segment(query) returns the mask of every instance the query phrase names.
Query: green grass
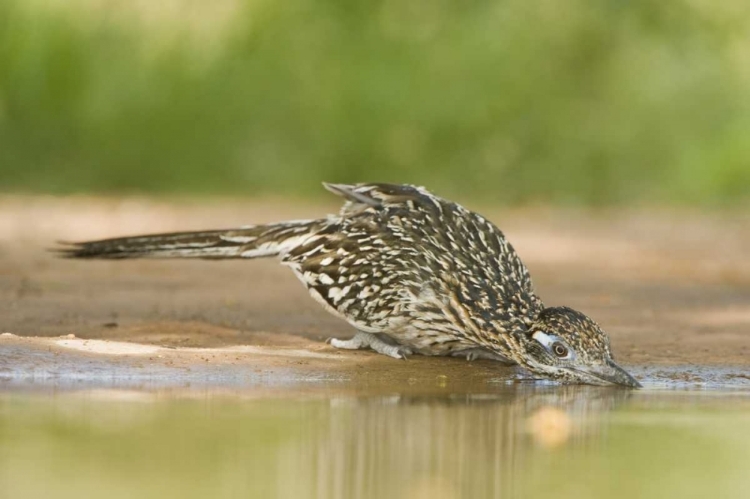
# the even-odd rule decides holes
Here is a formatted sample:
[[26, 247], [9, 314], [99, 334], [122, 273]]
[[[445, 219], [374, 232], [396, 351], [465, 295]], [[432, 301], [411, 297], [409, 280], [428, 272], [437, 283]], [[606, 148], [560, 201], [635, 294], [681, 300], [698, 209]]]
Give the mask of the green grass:
[[674, 1], [530, 2], [523, 0], [454, 2], [438, 1], [245, 1], [206, 3], [174, 0], [166, 11], [146, 2], [0, 0], [0, 190], [7, 192], [164, 193], [254, 195], [261, 193], [317, 195], [320, 181], [402, 181], [427, 185], [447, 195], [472, 195], [490, 202], [513, 204], [532, 202], [590, 204], [661, 203], [720, 205], [746, 202], [750, 196], [750, 112], [749, 38], [750, 8], [743, 2]]

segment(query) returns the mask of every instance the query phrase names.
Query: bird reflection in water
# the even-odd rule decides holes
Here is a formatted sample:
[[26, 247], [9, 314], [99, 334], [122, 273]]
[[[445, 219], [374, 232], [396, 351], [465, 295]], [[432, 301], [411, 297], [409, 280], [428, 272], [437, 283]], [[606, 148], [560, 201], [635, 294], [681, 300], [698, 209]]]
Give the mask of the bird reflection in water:
[[630, 391], [584, 386], [556, 387], [509, 387], [495, 394], [472, 394], [437, 397], [414, 397], [342, 398], [332, 399], [328, 410], [318, 419], [308, 422], [307, 439], [279, 451], [279, 467], [295, 478], [280, 484], [279, 495], [325, 497], [429, 497], [434, 499], [457, 497], [495, 497], [523, 493], [524, 481], [544, 470], [535, 469], [537, 456], [558, 452], [560, 460], [595, 447], [607, 426], [608, 415], [631, 396]]

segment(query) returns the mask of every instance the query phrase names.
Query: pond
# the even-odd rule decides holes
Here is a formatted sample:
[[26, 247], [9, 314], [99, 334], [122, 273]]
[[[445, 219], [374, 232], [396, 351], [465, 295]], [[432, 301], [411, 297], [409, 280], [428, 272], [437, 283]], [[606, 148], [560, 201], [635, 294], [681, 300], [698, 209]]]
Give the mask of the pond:
[[274, 395], [236, 386], [190, 384], [163, 386], [146, 383], [80, 382], [70, 384], [3, 381], [0, 385], [0, 496], [10, 498], [165, 498], [283, 497], [306, 498], [456, 498], [461, 497], [586, 498], [747, 497], [750, 489], [750, 392], [745, 384], [714, 385], [664, 381], [664, 376], [635, 371], [646, 387], [638, 391], [529, 382], [502, 382], [482, 385], [481, 389], [418, 393], [394, 387], [369, 391], [365, 386], [345, 393], [336, 389], [338, 381], [316, 381], [314, 389], [304, 391], [281, 387]]

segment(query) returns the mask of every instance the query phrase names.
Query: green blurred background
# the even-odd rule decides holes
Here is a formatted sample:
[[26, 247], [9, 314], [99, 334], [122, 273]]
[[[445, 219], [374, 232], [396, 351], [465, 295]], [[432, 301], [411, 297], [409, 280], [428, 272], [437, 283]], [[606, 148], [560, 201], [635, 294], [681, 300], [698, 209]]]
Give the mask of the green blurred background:
[[426, 185], [442, 194], [502, 203], [733, 205], [750, 200], [750, 3], [739, 0], [564, 1], [310, 0], [191, 0], [0, 0], [0, 192], [142, 194], [263, 195], [322, 196], [319, 181], [401, 181]]

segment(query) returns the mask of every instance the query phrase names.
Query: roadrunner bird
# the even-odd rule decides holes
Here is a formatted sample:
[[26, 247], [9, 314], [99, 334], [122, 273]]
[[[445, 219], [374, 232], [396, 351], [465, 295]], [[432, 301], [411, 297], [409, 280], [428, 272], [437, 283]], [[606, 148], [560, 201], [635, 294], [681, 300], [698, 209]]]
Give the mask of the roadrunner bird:
[[484, 217], [416, 186], [384, 184], [324, 184], [328, 190], [346, 199], [339, 214], [320, 219], [292, 221], [234, 229], [147, 235], [74, 243], [60, 250], [64, 256], [75, 258], [202, 258], [213, 259], [279, 257], [283, 265], [290, 267], [324, 309], [350, 323], [358, 331], [351, 340], [330, 339], [331, 346], [344, 349], [369, 349], [399, 359], [415, 353], [434, 356], [464, 356], [469, 359], [488, 358], [508, 364], [517, 364], [538, 375], [563, 382], [640, 387], [639, 383], [613, 361], [608, 337], [598, 325], [586, 315], [566, 307], [546, 308], [536, 294], [528, 271], [502, 232]]

